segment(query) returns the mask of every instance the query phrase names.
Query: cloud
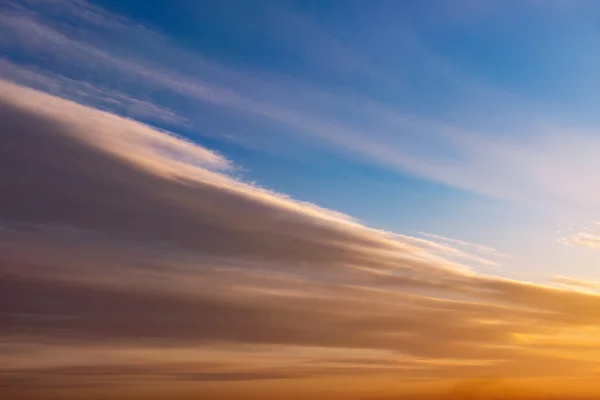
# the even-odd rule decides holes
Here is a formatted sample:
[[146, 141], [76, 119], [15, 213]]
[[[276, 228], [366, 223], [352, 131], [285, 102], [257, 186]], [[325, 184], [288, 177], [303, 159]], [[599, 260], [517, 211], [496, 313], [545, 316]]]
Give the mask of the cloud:
[[433, 252], [437, 252], [448, 258], [455, 258], [464, 262], [472, 263], [476, 265], [491, 266], [498, 267], [499, 263], [493, 259], [509, 257], [497, 250], [490, 247], [449, 238], [433, 234], [423, 233], [421, 231], [420, 235], [432, 239], [430, 240], [411, 238], [404, 238], [426, 248]]
[[303, 376], [300, 374], [296, 375], [279, 371], [262, 370], [252, 371], [253, 370], [235, 372], [229, 371], [215, 372], [224, 365], [198, 362], [194, 363], [134, 364], [130, 365], [112, 364], [69, 367], [60, 367], [23, 371], [6, 369], [0, 372], [4, 379], [11, 381], [13, 385], [21, 383], [38, 385], [42, 382], [55, 385], [62, 380], [60, 384], [64, 385], [71, 381], [83, 378], [89, 380], [88, 384], [93, 384], [94, 379], [100, 385], [108, 380], [113, 384], [124, 381], [125, 383], [133, 378], [180, 380], [201, 381], [241, 381], [298, 378]]
[[77, 81], [61, 75], [42, 71], [38, 68], [20, 66], [6, 60], [0, 60], [0, 75], [9, 80], [65, 98], [71, 99], [79, 103], [110, 111], [139, 120], [155, 123], [165, 124], [170, 127], [189, 128], [193, 125], [189, 119], [168, 108], [162, 107], [152, 102], [132, 97], [120, 91], [97, 87], [88, 82]]
[[[0, 228], [0, 322], [3, 340], [49, 347], [72, 346], [81, 359], [75, 365], [90, 365], [91, 376], [106, 360], [89, 361], [90, 345], [164, 352], [157, 361], [181, 347], [207, 350], [217, 343], [230, 347], [229, 356], [214, 356], [215, 363], [241, 353], [234, 346], [253, 346], [260, 355], [266, 345], [276, 355], [269, 370], [238, 370], [230, 366], [187, 376], [199, 381], [272, 379], [370, 373], [393, 374], [399, 379], [460, 379], [490, 374], [501, 377], [556, 376], [590, 372], [596, 367], [579, 352], [582, 347], [565, 346], [564, 338], [583, 329], [593, 332], [599, 328], [600, 295], [479, 274], [445, 257], [457, 255], [449, 246], [369, 228], [350, 217], [236, 180], [226, 173], [233, 163], [209, 150], [143, 124], [7, 82], [1, 83], [0, 182]], [[291, 350], [321, 348], [321, 352], [343, 350], [341, 364], [357, 361], [358, 366], [328, 365], [305, 368]], [[31, 353], [6, 353], [0, 357], [24, 360], [48, 360], [58, 374], [73, 376], [74, 369], [60, 369], [55, 357], [36, 357], [35, 347]], [[124, 363], [127, 355], [117, 352], [116, 363]], [[33, 376], [49, 376], [44, 372], [32, 372]], [[182, 379], [162, 374], [165, 380]]]
[[581, 247], [591, 249], [600, 249], [600, 233], [598, 229], [598, 224], [594, 222], [590, 224], [586, 224], [582, 227], [569, 227], [565, 229], [559, 229], [558, 233], [562, 235], [558, 242], [571, 247]]
[[[217, 254], [256, 253], [264, 257], [263, 250], [274, 259], [289, 259], [296, 262], [313, 260], [328, 261], [342, 253], [352, 260], [390, 269], [415, 269], [430, 257], [424, 252], [378, 231], [364, 227], [346, 216], [261, 189], [204, 168], [227, 168], [231, 164], [219, 155], [173, 136], [156, 131], [147, 126], [21, 88], [5, 82], [2, 86], [3, 114], [8, 132], [23, 132], [17, 136], [11, 135], [2, 158], [5, 172], [17, 171], [40, 179], [38, 184], [29, 184], [12, 172], [3, 182], [5, 192], [12, 194], [2, 199], [4, 218], [15, 218], [49, 224], [59, 223], [102, 232], [157, 241], [167, 240], [197, 250], [209, 250]], [[33, 204], [42, 193], [45, 198], [44, 207], [38, 207]], [[440, 270], [448, 268], [451, 264], [438, 259]], [[118, 198], [103, 197], [100, 193], [119, 193]], [[50, 169], [41, 166], [42, 160], [55, 166]], [[40, 146], [31, 147], [36, 138], [42, 141]], [[155, 198], [143, 193], [163, 193]], [[80, 170], [70, 168], [77, 163], [82, 163]], [[87, 121], [95, 121], [92, 130]], [[74, 193], [72, 187], [81, 187]], [[139, 215], [140, 219], [126, 216]]]
[[600, 236], [595, 235], [590, 233], [582, 232], [577, 234], [570, 238], [569, 243], [574, 245], [586, 247], [595, 249], [600, 248]]
[[563, 276], [556, 276], [552, 278], [552, 281], [557, 283], [575, 288], [589, 289], [593, 289], [595, 290], [600, 289], [600, 282], [598, 282], [587, 280]]
[[427, 233], [421, 233], [421, 235], [444, 242], [449, 243], [463, 247], [467, 249], [471, 249], [477, 252], [485, 254], [489, 256], [502, 257], [507, 257], [507, 255], [501, 253], [497, 250], [490, 247], [464, 241], [445, 237], [438, 235]]

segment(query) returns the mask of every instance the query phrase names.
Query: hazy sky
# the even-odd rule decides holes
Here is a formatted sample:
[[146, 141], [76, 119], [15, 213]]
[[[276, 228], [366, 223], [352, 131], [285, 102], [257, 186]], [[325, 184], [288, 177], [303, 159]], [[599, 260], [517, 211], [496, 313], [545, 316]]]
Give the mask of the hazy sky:
[[0, 0], [0, 289], [0, 391], [16, 399], [189, 399], [394, 399], [406, 393], [440, 394], [469, 399], [476, 395], [590, 394], [600, 376], [600, 117], [600, 2], [572, 0], [288, 1], [168, 1]]

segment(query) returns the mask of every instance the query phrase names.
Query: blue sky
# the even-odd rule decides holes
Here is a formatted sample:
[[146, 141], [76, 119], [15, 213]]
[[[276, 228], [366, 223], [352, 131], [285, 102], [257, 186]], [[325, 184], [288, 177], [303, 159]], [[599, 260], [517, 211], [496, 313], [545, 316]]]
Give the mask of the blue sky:
[[[178, 134], [221, 153], [240, 167], [234, 175], [283, 193], [352, 215], [369, 225], [400, 233], [427, 232], [488, 245], [512, 256], [502, 262], [507, 275], [518, 274], [535, 279], [566, 268], [590, 276], [590, 263], [600, 260], [594, 250], [557, 245], [564, 234], [557, 226], [573, 225], [573, 230], [584, 229], [595, 220], [600, 203], [595, 186], [600, 135], [596, 134], [600, 57], [595, 49], [600, 37], [599, 5], [592, 1], [458, 1], [408, 2], [213, 1], [195, 2], [179, 0], [171, 2], [102, 1], [88, 5], [74, 1], [46, 3], [17, 2], [9, 6], [2, 25], [6, 54], [1, 71], [9, 79], [143, 121]], [[104, 19], [85, 18], [84, 7], [94, 7]]]

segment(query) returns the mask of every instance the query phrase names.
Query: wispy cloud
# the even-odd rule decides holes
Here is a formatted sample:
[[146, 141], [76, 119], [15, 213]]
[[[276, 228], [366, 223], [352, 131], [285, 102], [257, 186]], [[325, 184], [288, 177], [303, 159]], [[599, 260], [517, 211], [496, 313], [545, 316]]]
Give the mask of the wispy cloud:
[[[149, 121], [191, 127], [217, 118], [222, 129], [232, 119], [253, 122], [279, 134], [290, 134], [388, 168], [403, 170], [441, 183], [484, 194], [538, 206], [541, 199], [552, 207], [576, 205], [584, 209], [596, 207], [597, 197], [591, 188], [595, 187], [596, 175], [580, 171], [592, 171], [598, 168], [594, 150], [599, 144], [592, 133], [544, 117], [525, 101], [501, 111], [503, 116], [495, 126], [470, 127], [468, 123], [456, 123], [399, 111], [395, 106], [369, 96], [337, 90], [278, 75], [254, 73], [224, 67], [199, 55], [170, 45], [168, 39], [130, 21], [84, 2], [58, 1], [48, 7], [29, 2], [9, 7], [0, 20], [5, 49], [23, 52], [32, 60], [53, 55], [46, 68], [53, 73], [37, 71], [43, 78], [28, 76], [24, 72], [8, 74], [5, 61], [3, 74], [28, 84], [49, 78], [61, 81], [61, 95], [134, 117], [149, 117]], [[435, 75], [461, 85], [470, 79], [458, 73], [448, 73], [450, 63], [431, 53], [419, 42], [413, 50], [430, 56], [418, 58], [423, 66], [445, 64]], [[516, 104], [516, 100], [506, 100], [505, 94], [482, 94], [468, 83], [459, 98], [480, 98], [479, 104]], [[158, 97], [146, 95], [148, 86], [155, 91], [167, 91], [179, 106], [177, 114]], [[289, 24], [305, 31], [309, 23]], [[514, 136], [515, 125], [526, 135]], [[492, 140], [500, 131], [506, 139]], [[446, 102], [444, 107], [450, 112], [454, 103]], [[61, 23], [54, 18], [60, 13]]]
[[592, 249], [600, 249], [600, 230], [597, 223], [591, 223], [578, 228], [572, 227], [559, 229], [558, 233], [562, 235], [558, 242], [571, 247], [582, 247]]
[[499, 266], [499, 260], [510, 256], [491, 247], [456, 239], [449, 238], [434, 234], [420, 232], [420, 235], [432, 239], [422, 241], [433, 246], [433, 250], [437, 249], [447, 257], [455, 257], [464, 260], [464, 262], [471, 262], [491, 266]]
[[597, 249], [600, 248], [600, 236], [584, 232], [582, 232], [573, 236], [569, 241], [570, 244], [581, 246]]
[[591, 289], [596, 290], [600, 289], [600, 282], [569, 277], [561, 276], [552, 277], [552, 281], [556, 283], [570, 287], [576, 288]]
[[190, 120], [174, 111], [151, 102], [132, 97], [122, 92], [105, 88], [99, 88], [88, 82], [83, 82], [48, 72], [41, 71], [37, 68], [21, 66], [6, 60], [0, 60], [0, 74], [6, 79], [65, 98], [71, 99], [79, 103], [110, 111], [139, 120], [180, 128], [191, 128], [192, 124]]

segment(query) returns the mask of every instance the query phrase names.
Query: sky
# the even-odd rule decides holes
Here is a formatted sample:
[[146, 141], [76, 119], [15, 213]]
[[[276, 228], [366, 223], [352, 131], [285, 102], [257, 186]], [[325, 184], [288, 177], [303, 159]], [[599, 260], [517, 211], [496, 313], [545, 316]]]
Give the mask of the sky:
[[288, 399], [393, 400], [401, 398], [520, 398], [552, 395], [597, 396], [600, 361], [600, 115], [596, 109], [600, 99], [600, 3], [590, 0], [270, 1], [0, 0], [0, 394], [12, 399]]

